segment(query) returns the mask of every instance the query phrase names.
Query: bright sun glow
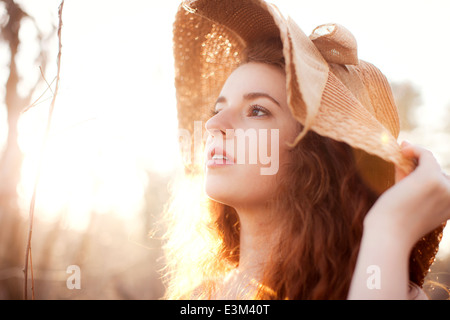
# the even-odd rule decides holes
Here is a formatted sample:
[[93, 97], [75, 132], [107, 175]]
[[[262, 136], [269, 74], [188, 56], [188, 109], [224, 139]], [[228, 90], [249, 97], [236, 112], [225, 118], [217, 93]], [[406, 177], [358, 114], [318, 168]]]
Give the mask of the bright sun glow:
[[[156, 5], [143, 1], [137, 2], [146, 10], [137, 10], [132, 6], [124, 7], [122, 2], [112, 1], [107, 2], [109, 15], [98, 18], [98, 12], [104, 12], [105, 3], [79, 1], [66, 3], [64, 10], [63, 44], [60, 89], [56, 102], [51, 132], [45, 150], [41, 150], [51, 96], [50, 90], [40, 99], [39, 104], [23, 114], [20, 123], [20, 146], [25, 156], [22, 172], [22, 181], [19, 192], [23, 201], [23, 213], [27, 214], [36, 176], [39, 160], [43, 153], [43, 163], [38, 187], [35, 216], [39, 219], [54, 221], [62, 218], [69, 228], [86, 229], [92, 212], [103, 214], [114, 213], [126, 219], [135, 216], [143, 206], [144, 193], [152, 178], [152, 173], [167, 174], [174, 170], [179, 163], [176, 135], [177, 131], [171, 49], [171, 21], [168, 17], [174, 15], [179, 1], [169, 1], [160, 8], [165, 14], [152, 14], [152, 19], [147, 19]], [[52, 6], [31, 7], [38, 16], [40, 11], [48, 20], [48, 12], [57, 8], [59, 2], [52, 1]], [[116, 21], [117, 16], [127, 21], [126, 27]], [[46, 87], [42, 85], [36, 93], [36, 97], [43, 93]], [[143, 31], [135, 32], [136, 30], [162, 30], [157, 34]], [[47, 72], [47, 82], [51, 82], [55, 74]], [[83, 24], [79, 23], [79, 16], [83, 16]], [[160, 47], [156, 51], [155, 43]]]

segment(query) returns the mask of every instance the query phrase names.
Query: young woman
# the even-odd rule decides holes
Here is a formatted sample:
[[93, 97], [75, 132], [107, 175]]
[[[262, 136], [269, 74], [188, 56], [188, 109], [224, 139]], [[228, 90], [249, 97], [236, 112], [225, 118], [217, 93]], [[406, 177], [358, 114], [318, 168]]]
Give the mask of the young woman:
[[[436, 253], [444, 222], [450, 218], [450, 183], [431, 153], [423, 148], [405, 143], [397, 145], [398, 117], [386, 79], [375, 67], [357, 58], [355, 40], [346, 29], [337, 25], [321, 26], [308, 39], [291, 19], [284, 19], [274, 7], [258, 0], [200, 0], [184, 2], [177, 15], [174, 32], [177, 94], [180, 127], [192, 133], [194, 141], [203, 135], [194, 132], [194, 121], [204, 122], [207, 134], [202, 162], [195, 161], [186, 167], [185, 181], [181, 184], [168, 208], [170, 222], [167, 246], [167, 298], [204, 299], [404, 299], [425, 297], [420, 287]], [[193, 197], [195, 191], [204, 198]]]

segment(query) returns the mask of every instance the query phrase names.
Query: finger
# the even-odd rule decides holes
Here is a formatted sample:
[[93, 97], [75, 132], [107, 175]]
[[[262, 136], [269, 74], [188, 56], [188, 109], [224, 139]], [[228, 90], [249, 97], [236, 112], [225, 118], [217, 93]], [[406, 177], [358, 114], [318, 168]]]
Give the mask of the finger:
[[396, 183], [404, 179], [408, 174], [403, 171], [403, 170], [396, 166], [395, 169], [395, 181]]
[[405, 157], [416, 159], [418, 166], [425, 167], [430, 170], [433, 169], [439, 169], [440, 171], [440, 166], [431, 151], [425, 148], [415, 145], [410, 144], [402, 144], [402, 148], [401, 151]]
[[[395, 167], [395, 181], [396, 183], [402, 180], [412, 172], [406, 172], [400, 168], [396, 166]], [[403, 150], [403, 149], [408, 147], [412, 145], [408, 141], [404, 140], [400, 145], [401, 149]], [[413, 158], [414, 156], [413, 155], [409, 155], [408, 158]], [[414, 159], [416, 161], [414, 161], [417, 167], [417, 162], [414, 157]]]

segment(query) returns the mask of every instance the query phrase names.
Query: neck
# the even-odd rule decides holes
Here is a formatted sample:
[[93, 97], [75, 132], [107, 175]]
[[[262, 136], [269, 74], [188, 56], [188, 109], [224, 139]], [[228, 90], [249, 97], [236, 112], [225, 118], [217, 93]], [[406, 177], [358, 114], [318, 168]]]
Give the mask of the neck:
[[271, 215], [270, 210], [264, 207], [251, 207], [247, 205], [244, 207], [234, 207], [239, 217], [240, 231], [240, 244], [239, 263], [238, 267], [228, 274], [224, 279], [224, 287], [218, 289], [215, 296], [216, 299], [233, 299], [254, 297], [258, 289], [258, 285], [262, 279], [264, 268], [270, 258], [272, 251], [278, 240], [278, 232]]
[[240, 222], [240, 253], [238, 270], [240, 273], [251, 274], [256, 277], [260, 276], [266, 263], [267, 263], [273, 248], [276, 244], [278, 238], [277, 234], [277, 230], [274, 224], [270, 210], [265, 207], [242, 207], [236, 209]]

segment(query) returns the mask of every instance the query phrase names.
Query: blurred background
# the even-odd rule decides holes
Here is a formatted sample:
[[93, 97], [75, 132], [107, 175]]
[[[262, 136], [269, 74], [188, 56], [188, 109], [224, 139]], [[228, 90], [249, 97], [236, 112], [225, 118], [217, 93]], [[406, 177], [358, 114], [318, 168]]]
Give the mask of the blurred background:
[[[50, 134], [45, 148], [42, 147], [56, 73], [58, 10], [60, 0], [0, 0], [0, 299], [23, 299], [23, 271], [31, 198], [41, 157], [40, 182], [38, 186], [31, 248], [36, 299], [160, 299], [164, 293], [160, 270], [165, 265], [161, 247], [164, 225], [160, 223], [164, 205], [168, 199], [171, 182], [180, 172], [182, 162], [178, 148], [175, 93], [173, 81], [172, 26], [179, 0], [129, 0], [81, 0], [65, 2], [63, 13], [61, 77]], [[447, 16], [450, 12], [450, 2], [443, 0], [396, 0], [363, 1], [352, 0], [309, 2], [286, 0], [272, 0], [284, 14], [292, 16], [308, 35], [319, 24], [335, 22], [346, 26], [358, 40], [359, 57], [376, 65], [386, 74], [392, 86], [401, 117], [401, 140], [405, 139], [431, 149], [446, 171], [450, 173], [450, 94], [447, 76], [450, 70]], [[439, 253], [428, 277], [426, 288], [433, 299], [447, 299], [450, 285], [450, 235], [447, 227]], [[67, 268], [72, 265], [80, 266], [81, 289], [69, 289]]]

